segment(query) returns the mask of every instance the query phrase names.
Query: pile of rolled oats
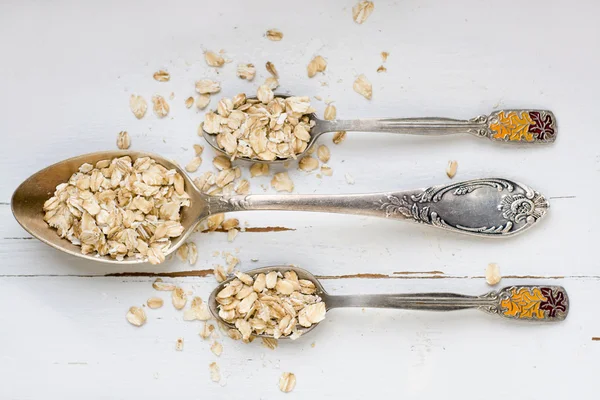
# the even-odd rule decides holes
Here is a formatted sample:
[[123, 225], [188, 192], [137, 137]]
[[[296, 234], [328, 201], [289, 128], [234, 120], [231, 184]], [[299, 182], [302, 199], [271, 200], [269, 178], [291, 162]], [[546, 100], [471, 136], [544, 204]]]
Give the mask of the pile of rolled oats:
[[206, 114], [202, 129], [208, 133], [216, 136], [218, 146], [226, 152], [231, 158], [242, 157], [268, 161], [279, 159], [295, 158], [306, 149], [311, 138], [310, 131], [315, 123], [309, 115], [316, 111], [311, 106], [309, 97], [275, 97], [271, 88], [266, 84], [259, 87], [256, 99], [248, 98], [243, 93], [236, 95], [233, 99], [223, 98], [218, 103], [217, 112], [210, 111]]
[[116, 260], [122, 260], [126, 257], [131, 257], [147, 259], [152, 265], [165, 261], [165, 253], [171, 245], [171, 238], [180, 236], [183, 231], [180, 213], [181, 207], [190, 205], [189, 195], [184, 191], [184, 178], [173, 169], [169, 170], [149, 157], [138, 158], [134, 163], [128, 155], [110, 160], [102, 160], [93, 165], [85, 163], [71, 177], [68, 182], [58, 185], [53, 196], [44, 203], [43, 209], [45, 213], [44, 219], [51, 227], [56, 228], [59, 236], [68, 239], [74, 244], [80, 246], [83, 254], [96, 253], [100, 256], [108, 255]]
[[271, 271], [267, 274], [261, 273], [253, 276], [240, 272], [235, 273], [236, 278], [226, 285], [216, 296], [219, 310], [219, 317], [229, 323], [234, 324], [244, 341], [249, 341], [252, 334], [265, 334], [270, 335], [277, 339], [282, 336], [288, 336], [292, 339], [298, 338], [302, 332], [302, 327], [307, 328], [325, 319], [326, 305], [317, 294], [314, 283], [308, 280], [300, 279], [294, 271], [287, 271], [283, 274], [277, 271]]

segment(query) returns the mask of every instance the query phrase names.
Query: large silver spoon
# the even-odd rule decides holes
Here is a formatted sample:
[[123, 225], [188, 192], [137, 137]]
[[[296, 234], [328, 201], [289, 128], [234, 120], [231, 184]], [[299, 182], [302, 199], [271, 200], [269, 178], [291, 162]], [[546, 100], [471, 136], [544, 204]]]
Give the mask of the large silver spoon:
[[[555, 141], [557, 132], [555, 115], [550, 111], [531, 109], [510, 109], [496, 111], [488, 115], [481, 115], [468, 120], [461, 120], [446, 118], [389, 118], [346, 120], [338, 120], [330, 121], [318, 119], [315, 114], [311, 114], [309, 118], [316, 123], [310, 132], [311, 137], [305, 151], [295, 156], [300, 158], [306, 154], [320, 136], [326, 133], [339, 131], [378, 132], [433, 136], [439, 135], [468, 134], [483, 138], [488, 138], [496, 142], [530, 144], [550, 143]], [[203, 136], [210, 146], [219, 152], [230, 157], [217, 143], [216, 135], [210, 134], [202, 129]], [[291, 158], [278, 158], [272, 161], [268, 161], [244, 157], [238, 154], [235, 158], [260, 163], [279, 163], [289, 161]], [[291, 97], [286, 95], [275, 95], [284, 98]], [[248, 97], [249, 100], [257, 97]]]
[[[313, 282], [316, 288], [316, 294], [324, 302], [327, 311], [335, 308], [350, 307], [373, 308], [391, 308], [413, 310], [446, 311], [469, 309], [476, 309], [489, 313], [512, 319], [527, 321], [563, 321], [568, 314], [569, 304], [568, 296], [564, 288], [560, 286], [532, 285], [521, 285], [507, 287], [478, 296], [449, 293], [416, 293], [394, 294], [354, 295], [331, 295], [327, 293], [317, 278], [309, 272], [301, 268], [290, 266], [271, 266], [245, 272], [252, 277], [262, 273], [294, 271], [300, 279], [304, 279]], [[227, 322], [219, 316], [219, 304], [217, 300], [217, 294], [236, 278], [232, 277], [219, 285], [211, 294], [209, 300], [209, 307], [216, 320], [230, 328], [236, 328], [233, 324]], [[301, 333], [305, 334], [315, 328], [318, 323], [306, 328], [301, 327]], [[258, 337], [273, 337], [266, 334], [257, 334]], [[285, 339], [290, 338], [282, 335], [280, 338]]]
[[168, 255], [182, 245], [200, 221], [213, 214], [251, 210], [277, 210], [323, 212], [367, 215], [414, 222], [460, 233], [484, 237], [508, 237], [527, 230], [546, 214], [549, 205], [544, 196], [527, 186], [508, 179], [497, 178], [479, 179], [430, 187], [423, 189], [361, 194], [321, 195], [240, 195], [227, 197], [202, 194], [184, 170], [174, 163], [156, 154], [127, 151], [107, 151], [82, 155], [59, 162], [34, 174], [22, 183], [13, 194], [11, 203], [13, 214], [22, 227], [44, 243], [70, 254], [97, 261], [125, 264], [142, 263], [143, 259], [126, 259], [120, 262], [108, 256], [102, 257], [81, 254], [80, 248], [69, 241], [61, 238], [43, 219], [43, 204], [54, 192], [57, 185], [68, 181], [70, 177], [84, 163], [95, 165], [97, 161], [130, 155], [133, 161], [141, 157], [150, 157], [169, 169], [175, 169], [185, 179], [185, 190], [191, 197], [191, 206], [182, 209], [181, 215], [184, 231], [181, 236], [173, 239]]

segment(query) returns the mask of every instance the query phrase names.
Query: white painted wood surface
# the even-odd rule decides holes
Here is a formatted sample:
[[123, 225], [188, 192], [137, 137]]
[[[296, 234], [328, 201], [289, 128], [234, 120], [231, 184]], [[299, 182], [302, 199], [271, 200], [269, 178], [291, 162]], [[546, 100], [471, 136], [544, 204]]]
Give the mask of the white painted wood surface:
[[[375, 2], [375, 11], [363, 26], [353, 23], [350, 13], [354, 1], [150, 2], [3, 1], [0, 5], [0, 131], [2, 135], [0, 189], [0, 399], [262, 398], [373, 398], [385, 395], [409, 399], [457, 397], [596, 398], [600, 352], [600, 322], [597, 310], [600, 276], [595, 252], [600, 232], [596, 203], [599, 195], [600, 143], [596, 121], [600, 63], [599, 3], [530, 0], [501, 2], [412, 0]], [[185, 164], [192, 157], [202, 113], [183, 107], [196, 79], [211, 77], [222, 81], [222, 96], [253, 90], [268, 76], [262, 65], [271, 60], [280, 72], [283, 91], [335, 99], [339, 118], [378, 116], [442, 116], [467, 118], [502, 107], [549, 108], [557, 114], [560, 135], [555, 145], [535, 148], [503, 146], [469, 137], [421, 138], [374, 134], [352, 134], [339, 147], [331, 144], [331, 134], [320, 139], [332, 149], [333, 177], [323, 179], [290, 169], [298, 193], [350, 193], [420, 187], [449, 181], [444, 172], [449, 159], [459, 160], [457, 179], [502, 175], [529, 184], [551, 198], [551, 212], [539, 226], [520, 237], [504, 240], [485, 240], [454, 235], [415, 225], [372, 218], [291, 213], [245, 213], [238, 216], [252, 227], [283, 226], [293, 231], [242, 234], [231, 244], [224, 233], [194, 235], [201, 256], [193, 268], [174, 259], [159, 266], [113, 267], [70, 258], [34, 240], [12, 219], [9, 202], [12, 191], [29, 175], [51, 163], [82, 153], [115, 148], [116, 133], [126, 129], [132, 137], [132, 149], [157, 152]], [[221, 261], [213, 252], [239, 249], [242, 269], [293, 262], [325, 277], [324, 286], [337, 293], [448, 291], [479, 294], [489, 290], [482, 277], [486, 264], [497, 261], [506, 277], [500, 285], [539, 283], [564, 284], [573, 304], [567, 322], [552, 325], [522, 324], [472, 311], [442, 314], [388, 310], [336, 310], [310, 335], [271, 351], [256, 342], [248, 346], [223, 337], [224, 354], [218, 359], [209, 350], [210, 343], [198, 338], [199, 323], [185, 323], [168, 301], [161, 310], [148, 310], [148, 323], [140, 330], [125, 322], [126, 310], [154, 295], [151, 273], [187, 272], [170, 279], [206, 298], [215, 283], [212, 276], [197, 277]], [[151, 111], [139, 122], [127, 107], [130, 93], [168, 95], [174, 93], [169, 117], [159, 121]], [[218, 71], [205, 65], [202, 51], [224, 49], [233, 62]], [[367, 101], [352, 91], [352, 80], [362, 72], [373, 82], [373, 101]], [[305, 67], [317, 53], [328, 59], [327, 73], [308, 80]], [[253, 62], [260, 72], [252, 84], [235, 77], [237, 62]], [[277, 381], [284, 370], [297, 374], [297, 388], [288, 395], [279, 392]], [[208, 364], [217, 360], [224, 378], [221, 384], [210, 382]], [[263, 32], [275, 26], [285, 34], [282, 42], [269, 42]], [[154, 82], [151, 74], [162, 67], [172, 74], [169, 83]], [[388, 51], [387, 73], [377, 74], [381, 51]], [[270, 180], [263, 178], [250, 181], [255, 194]], [[206, 149], [202, 171], [210, 169], [211, 152]], [[177, 337], [185, 338], [184, 352], [174, 351]], [[346, 172], [356, 178], [353, 186], [346, 184]], [[343, 277], [376, 273], [379, 278]]]

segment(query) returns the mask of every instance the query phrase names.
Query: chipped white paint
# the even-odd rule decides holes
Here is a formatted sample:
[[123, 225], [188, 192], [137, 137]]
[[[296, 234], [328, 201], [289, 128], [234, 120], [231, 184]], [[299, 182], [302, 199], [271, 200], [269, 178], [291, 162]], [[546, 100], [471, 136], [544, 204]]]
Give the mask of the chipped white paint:
[[[62, 398], [66, 399], [143, 398], [238, 398], [241, 392], [252, 398], [365, 398], [393, 394], [405, 398], [506, 396], [515, 393], [530, 399], [594, 393], [600, 346], [590, 338], [600, 335], [596, 306], [600, 283], [599, 262], [593, 251], [600, 235], [600, 218], [595, 206], [600, 195], [600, 137], [594, 120], [597, 103], [600, 29], [594, 19], [600, 4], [583, 1], [576, 7], [560, 1], [504, 1], [493, 10], [511, 19], [492, 16], [488, 5], [474, 0], [376, 2], [374, 12], [362, 26], [352, 22], [352, 1], [306, 2], [291, 13], [289, 4], [264, 1], [223, 3], [187, 1], [165, 7], [165, 2], [4, 2], [0, 7], [0, 47], [2, 162], [0, 185], [0, 370], [2, 399]], [[549, 217], [522, 236], [505, 240], [482, 240], [383, 219], [295, 213], [240, 213], [236, 217], [250, 226], [283, 226], [296, 230], [264, 233], [243, 232], [230, 244], [225, 233], [197, 234], [198, 262], [192, 267], [174, 258], [164, 265], [118, 268], [70, 258], [32, 239], [13, 221], [8, 203], [15, 187], [30, 174], [51, 163], [81, 153], [115, 148], [115, 136], [124, 129], [130, 133], [132, 149], [157, 152], [184, 164], [192, 158], [202, 111], [185, 108], [185, 99], [194, 94], [194, 81], [203, 78], [221, 80], [223, 96], [254, 90], [269, 74], [263, 67], [268, 60], [278, 66], [281, 91], [335, 99], [339, 119], [374, 116], [441, 116], [467, 118], [503, 107], [549, 108], [558, 116], [559, 137], [555, 145], [526, 148], [503, 146], [470, 137], [424, 138], [351, 133], [341, 145], [331, 144], [331, 134], [320, 139], [331, 148], [332, 178], [290, 170], [296, 193], [347, 193], [420, 187], [449, 181], [444, 171], [450, 158], [461, 164], [455, 180], [500, 175], [524, 181], [551, 198]], [[222, 336], [223, 354], [217, 358], [199, 334], [201, 322], [184, 322], [165, 292], [153, 291], [150, 277], [102, 277], [107, 273], [203, 270], [225, 261], [211, 255], [215, 250], [238, 250], [242, 269], [293, 262], [320, 275], [384, 274], [397, 279], [327, 279], [326, 288], [337, 293], [451, 291], [478, 294], [489, 290], [483, 277], [487, 263], [498, 262], [504, 277], [502, 284], [540, 283], [546, 280], [508, 276], [565, 276], [549, 282], [566, 286], [573, 304], [568, 320], [558, 325], [521, 324], [472, 311], [443, 314], [376, 310], [334, 310], [311, 335], [272, 351], [256, 343], [246, 346]], [[129, 110], [130, 94], [163, 95], [170, 105], [169, 117], [158, 119], [151, 111], [138, 121]], [[152, 295], [165, 299], [165, 307], [146, 311], [149, 320], [140, 329], [128, 324], [124, 316], [131, 305], [142, 306]], [[206, 299], [214, 283], [213, 277], [168, 278]], [[203, 50], [224, 49], [233, 62], [217, 70], [206, 65]], [[373, 99], [368, 101], [352, 91], [352, 82], [362, 72], [373, 83]], [[316, 54], [327, 58], [327, 71], [308, 80], [305, 67]], [[291, 394], [280, 393], [277, 382], [284, 371], [295, 372], [298, 384]], [[237, 62], [256, 64], [258, 74], [252, 83], [235, 77]], [[449, 279], [417, 279], [394, 272], [442, 270]], [[211, 383], [208, 365], [215, 360], [220, 365], [221, 384]], [[285, 36], [279, 43], [262, 37], [268, 28], [279, 28]], [[261, 193], [271, 177], [251, 178], [252, 192]], [[172, 74], [169, 82], [156, 82], [151, 76], [161, 68]], [[390, 52], [385, 73], [376, 73], [382, 51]], [[502, 374], [511, 379], [506, 385], [489, 385]], [[184, 351], [175, 351], [174, 343], [181, 336], [185, 341]], [[346, 184], [345, 173], [356, 179], [353, 186]], [[212, 158], [207, 146], [203, 158]], [[322, 113], [325, 104], [314, 102]]]

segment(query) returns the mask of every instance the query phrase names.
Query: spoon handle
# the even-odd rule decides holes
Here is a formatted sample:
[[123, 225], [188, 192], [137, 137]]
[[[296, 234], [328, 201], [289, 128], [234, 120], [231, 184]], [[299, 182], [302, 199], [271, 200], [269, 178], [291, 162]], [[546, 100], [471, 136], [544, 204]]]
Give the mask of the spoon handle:
[[472, 296], [450, 293], [387, 294], [375, 295], [363, 295], [329, 296], [325, 299], [328, 309], [342, 307], [396, 308], [401, 309], [440, 311], [449, 311], [475, 308], [490, 313], [513, 319], [532, 321], [560, 321], [565, 319], [568, 313], [569, 303], [568, 297], [564, 288], [559, 286], [534, 286], [526, 285], [508, 287], [479, 296]]
[[445, 118], [395, 118], [324, 121], [320, 127], [324, 132], [341, 131], [381, 132], [420, 135], [441, 135], [466, 133], [481, 137], [486, 137], [494, 141], [517, 143], [547, 143], [554, 142], [556, 137], [556, 120], [553, 113], [547, 110], [524, 110], [513, 109], [496, 111], [489, 115], [481, 115], [468, 120], [460, 120]]
[[211, 213], [241, 210], [279, 210], [341, 213], [373, 216], [410, 221], [465, 234], [490, 237], [501, 237], [513, 235], [529, 228], [544, 216], [549, 206], [544, 196], [525, 185], [510, 180], [498, 178], [472, 180], [416, 190], [365, 194], [331, 195], [253, 195], [209, 199]]

